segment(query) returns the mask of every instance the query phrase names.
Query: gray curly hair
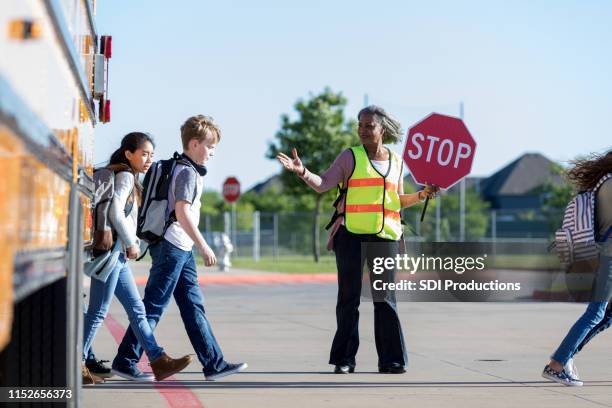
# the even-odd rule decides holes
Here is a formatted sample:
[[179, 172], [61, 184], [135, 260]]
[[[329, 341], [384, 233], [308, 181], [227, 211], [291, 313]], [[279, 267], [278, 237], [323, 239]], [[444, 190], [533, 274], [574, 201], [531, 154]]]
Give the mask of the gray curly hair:
[[362, 114], [372, 114], [375, 120], [382, 126], [384, 131], [383, 136], [383, 143], [386, 144], [390, 143], [394, 144], [400, 142], [402, 138], [402, 131], [400, 122], [394, 118], [386, 111], [383, 108], [376, 105], [370, 105], [360, 110], [357, 116], [358, 120], [359, 120]]

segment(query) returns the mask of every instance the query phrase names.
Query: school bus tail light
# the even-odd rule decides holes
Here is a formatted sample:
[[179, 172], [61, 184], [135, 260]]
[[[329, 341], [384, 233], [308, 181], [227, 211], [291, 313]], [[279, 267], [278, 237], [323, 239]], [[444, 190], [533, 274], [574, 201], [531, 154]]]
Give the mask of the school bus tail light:
[[99, 110], [98, 115], [100, 123], [108, 123], [110, 120], [110, 101], [108, 98], [108, 84], [109, 60], [112, 55], [112, 36], [104, 35], [100, 38], [98, 53], [94, 55], [94, 69], [93, 92], [93, 97], [99, 100]]

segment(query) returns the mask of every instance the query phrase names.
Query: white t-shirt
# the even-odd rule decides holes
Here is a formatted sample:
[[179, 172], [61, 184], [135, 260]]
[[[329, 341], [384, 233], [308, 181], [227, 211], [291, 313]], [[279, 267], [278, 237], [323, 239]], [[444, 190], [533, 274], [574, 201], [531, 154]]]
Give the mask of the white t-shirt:
[[[198, 174], [195, 169], [178, 163], [171, 182], [168, 200], [168, 213], [172, 212], [175, 208], [176, 201], [186, 201], [192, 204], [188, 213], [189, 218], [193, 221], [194, 225], [198, 226], [200, 218], [201, 198], [203, 190], [203, 177]], [[164, 236], [165, 239], [180, 249], [191, 252], [194, 242], [186, 233], [178, 221], [168, 227]]]
[[371, 163], [376, 170], [382, 175], [386, 175], [389, 169], [390, 164], [390, 160], [370, 160]]

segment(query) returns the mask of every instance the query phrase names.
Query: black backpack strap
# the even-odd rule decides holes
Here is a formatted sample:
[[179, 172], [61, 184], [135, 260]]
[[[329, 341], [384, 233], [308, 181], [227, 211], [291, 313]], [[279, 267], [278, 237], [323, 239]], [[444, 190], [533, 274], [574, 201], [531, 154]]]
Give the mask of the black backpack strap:
[[612, 227], [607, 230], [602, 237], [599, 237], [597, 230], [599, 219], [598, 221], [597, 206], [597, 199], [598, 191], [605, 182], [612, 178], [612, 173], [608, 173], [600, 178], [600, 179], [593, 189], [592, 191], [593, 193], [594, 208], [593, 215], [594, 224], [593, 226], [596, 232], [595, 234], [595, 238], [597, 242], [605, 242], [610, 235]]
[[603, 235], [599, 241], [603, 243], [607, 241], [608, 239], [612, 234], [612, 226], [608, 228], [608, 229]]
[[333, 204], [334, 208], [335, 206], [335, 211], [331, 218], [329, 222], [325, 227], [326, 230], [328, 230], [333, 226], [335, 222], [340, 216], [344, 216], [345, 215], [344, 211], [343, 213], [339, 213], [337, 208], [340, 202], [346, 195], [348, 188], [341, 188], [339, 184], [337, 188], [339, 193]]
[[145, 250], [141, 256], [135, 259], [135, 261], [139, 261], [145, 257], [149, 249], [152, 245], [154, 245], [155, 244], [151, 244], [147, 246]]
[[159, 239], [149, 244], [141, 256], [136, 259], [136, 261], [140, 261], [147, 253], [149, 249], [150, 248], [158, 244], [163, 241], [166, 232], [169, 227], [175, 222], [177, 222], [176, 215], [175, 211], [173, 210], [170, 214], [165, 224], [162, 232]]
[[326, 230], [328, 230], [333, 226], [335, 222], [340, 216], [344, 216], [346, 214], [344, 213], [340, 213], [337, 211], [335, 211], [331, 218], [329, 222], [325, 227]]
[[174, 210], [170, 213], [170, 214], [165, 224], [159, 239], [149, 244], [142, 255], [138, 258], [135, 260], [137, 261], [141, 260], [146, 254], [148, 252], [149, 248], [163, 241], [166, 232], [169, 227], [175, 222], [177, 222], [176, 214]]
[[133, 208], [135, 200], [136, 199], [134, 193], [135, 189], [134, 187], [130, 193], [130, 197], [131, 195], [132, 199], [131, 201], [128, 199], [124, 208], [124, 216], [127, 218], [131, 212]]

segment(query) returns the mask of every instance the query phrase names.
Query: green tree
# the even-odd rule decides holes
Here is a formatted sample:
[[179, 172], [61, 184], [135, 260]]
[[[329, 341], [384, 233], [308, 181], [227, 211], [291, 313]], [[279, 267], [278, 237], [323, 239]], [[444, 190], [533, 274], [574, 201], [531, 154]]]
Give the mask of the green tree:
[[[566, 169], [558, 163], [553, 163], [551, 170], [554, 176], [549, 178], [544, 184], [539, 187], [537, 192], [541, 194], [543, 198], [542, 203], [542, 210], [552, 231], [556, 230], [561, 225], [565, 208], [576, 192], [571, 184], [566, 182], [559, 182], [559, 178], [562, 178], [565, 173]], [[555, 181], [555, 176], [557, 176]]]
[[[276, 140], [269, 145], [267, 157], [273, 160], [280, 151], [291, 155], [291, 149], [296, 147], [304, 165], [313, 172], [320, 172], [328, 168], [341, 151], [351, 146], [358, 144], [358, 139], [355, 121], [346, 119], [344, 111], [348, 100], [340, 93], [336, 93], [327, 88], [318, 95], [310, 95], [310, 99], [304, 100], [300, 99], [295, 103], [294, 108], [297, 113], [297, 119], [293, 120], [286, 114], [281, 115], [281, 127], [275, 136]], [[312, 244], [314, 260], [318, 262], [320, 255], [319, 234], [320, 214], [323, 201], [333, 201], [333, 193], [324, 195], [318, 194], [311, 189], [301, 180], [293, 174], [283, 170], [281, 174], [281, 181], [284, 193], [297, 197], [312, 198], [313, 207], [312, 212]]]
[[[460, 217], [459, 212], [460, 202], [459, 191], [448, 193], [442, 193], [440, 199], [429, 200], [428, 206], [424, 221], [420, 226], [420, 235], [429, 240], [435, 240], [435, 218], [436, 206], [440, 205], [440, 237], [442, 241], [459, 238], [459, 231]], [[466, 240], [478, 239], [485, 236], [489, 219], [488, 211], [489, 203], [483, 200], [477, 192], [473, 189], [466, 189], [465, 204], [465, 236]], [[423, 207], [422, 205], [416, 205], [404, 210], [403, 216], [407, 224], [404, 234], [408, 235], [415, 232], [413, 225], [415, 219], [419, 218]]]
[[[481, 198], [480, 194], [470, 187], [465, 193], [465, 237], [466, 241], [477, 239], [485, 236], [489, 219], [488, 211], [490, 204]], [[460, 193], [459, 191], [445, 195], [441, 201], [441, 218], [448, 220], [448, 226], [450, 233], [454, 233], [455, 237], [459, 237], [460, 216], [459, 212], [460, 206]], [[451, 236], [446, 236], [441, 239], [447, 239]]]
[[251, 191], [245, 193], [241, 196], [240, 200], [251, 203], [254, 209], [261, 212], [269, 212], [296, 211], [296, 204], [292, 197], [283, 193], [279, 187], [274, 186], [268, 189], [264, 192], [258, 193]]
[[[211, 231], [224, 231], [224, 225], [223, 214], [226, 212], [231, 212], [232, 206], [225, 201], [219, 192], [213, 191], [204, 191], [201, 198], [200, 221], [200, 228], [204, 229], [203, 224], [208, 216], [211, 221]], [[237, 229], [246, 230], [252, 228], [253, 223], [253, 219], [252, 215], [256, 208], [251, 201], [243, 199], [244, 195], [236, 202], [236, 211], [238, 215], [237, 220]]]

